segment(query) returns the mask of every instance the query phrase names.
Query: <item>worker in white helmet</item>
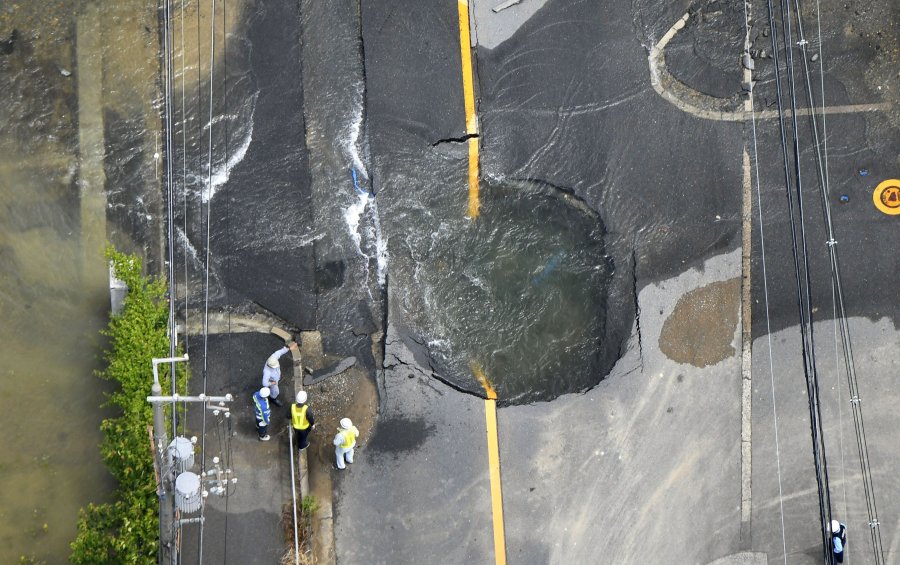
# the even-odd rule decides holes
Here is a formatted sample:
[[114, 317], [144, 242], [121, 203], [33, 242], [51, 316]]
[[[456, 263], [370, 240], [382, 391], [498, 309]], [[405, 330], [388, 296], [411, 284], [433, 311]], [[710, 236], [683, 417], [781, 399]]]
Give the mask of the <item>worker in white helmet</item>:
[[315, 426], [315, 422], [313, 414], [307, 403], [308, 397], [306, 391], [297, 391], [295, 399], [295, 404], [292, 404], [290, 411], [287, 416], [291, 421], [292, 427], [296, 433], [296, 445], [300, 451], [305, 450], [309, 444], [308, 438], [309, 434]]
[[268, 429], [271, 415], [269, 403], [270, 391], [269, 387], [263, 387], [253, 395], [253, 399], [257, 429], [260, 441], [267, 441], [271, 438], [268, 433]]
[[270, 399], [272, 403], [279, 407], [283, 405], [282, 401], [278, 398], [280, 393], [279, 384], [281, 377], [280, 358], [290, 350], [297, 350], [298, 346], [296, 342], [291, 341], [289, 345], [281, 348], [268, 357], [267, 361], [263, 368], [262, 380], [261, 386], [269, 388], [271, 393]]
[[359, 433], [359, 431], [353, 424], [349, 418], [343, 418], [340, 422], [340, 427], [333, 441], [335, 446], [336, 460], [336, 465], [339, 470], [345, 469], [345, 463], [353, 464], [353, 458], [354, 450]]
[[832, 542], [831, 545], [832, 554], [836, 563], [843, 563], [843, 558], [847, 543], [846, 525], [836, 520], [832, 520], [829, 529]]

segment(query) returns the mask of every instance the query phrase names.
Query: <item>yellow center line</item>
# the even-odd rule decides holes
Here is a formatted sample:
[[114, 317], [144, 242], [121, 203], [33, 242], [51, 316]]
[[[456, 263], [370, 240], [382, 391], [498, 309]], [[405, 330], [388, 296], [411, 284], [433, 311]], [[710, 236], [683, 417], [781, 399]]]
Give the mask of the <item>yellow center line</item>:
[[487, 398], [495, 400], [497, 397], [494, 389], [484, 373], [482, 367], [478, 362], [472, 361], [470, 363], [470, 367], [476, 379], [486, 392]]
[[502, 492], [502, 486], [500, 473], [499, 446], [497, 427], [496, 404], [496, 393], [479, 364], [472, 361], [471, 368], [476, 378], [485, 389], [488, 397], [485, 401], [485, 414], [492, 507], [494, 541], [495, 563], [499, 565], [506, 565], [505, 529], [503, 515]]
[[[478, 126], [475, 105], [471, 53], [471, 44], [469, 24], [469, 11], [468, 0], [458, 0], [458, 9], [460, 36], [460, 49], [466, 125], [466, 135], [473, 136], [478, 135]], [[468, 142], [469, 155], [468, 176], [468, 217], [474, 219], [479, 215], [480, 208], [479, 189], [479, 141], [477, 137], [469, 137]]]
[[468, 168], [468, 205], [467, 216], [472, 219], [477, 218], [480, 212], [479, 181], [479, 138], [468, 138], [469, 157]]
[[498, 565], [505, 565], [506, 561], [505, 534], [502, 501], [502, 493], [499, 460], [499, 447], [497, 429], [496, 406], [496, 399], [485, 399], [485, 410], [488, 444], [488, 454], [490, 473], [494, 539], [495, 561]]
[[[479, 153], [478, 124], [475, 106], [471, 52], [471, 39], [469, 25], [469, 9], [468, 0], [458, 0], [458, 10], [460, 37], [461, 70], [464, 96], [465, 117], [468, 140], [468, 203], [467, 216], [472, 219], [477, 218], [480, 212], [479, 181]], [[497, 565], [506, 565], [506, 553], [499, 457], [499, 444], [497, 430], [496, 401], [496, 393], [479, 365], [473, 361], [471, 366], [474, 374], [486, 391], [485, 408], [489, 470], [491, 491], [495, 561]]]

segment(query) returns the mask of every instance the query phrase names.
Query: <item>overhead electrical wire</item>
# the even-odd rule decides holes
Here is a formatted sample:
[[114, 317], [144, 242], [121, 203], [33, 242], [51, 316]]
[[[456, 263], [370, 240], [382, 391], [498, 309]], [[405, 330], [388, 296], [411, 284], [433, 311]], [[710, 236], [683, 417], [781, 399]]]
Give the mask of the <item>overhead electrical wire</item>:
[[[172, 105], [173, 90], [172, 39], [171, 18], [169, 1], [166, 0], [164, 11], [164, 52], [165, 78], [164, 85], [165, 93], [164, 113], [165, 131], [166, 184], [167, 226], [167, 262], [166, 266], [169, 298], [168, 307], [169, 356], [174, 359], [177, 348], [177, 328], [175, 314], [176, 291], [174, 251], [174, 190], [173, 123], [174, 119]], [[170, 365], [171, 393], [173, 397], [177, 394], [176, 364], [173, 360]], [[171, 406], [172, 428], [173, 433], [177, 431], [175, 403]]]
[[[215, 46], [215, 26], [216, 0], [211, 0], [210, 25], [210, 45], [208, 119], [208, 151], [207, 176], [205, 261], [204, 286], [203, 353], [203, 394], [207, 395], [208, 367], [209, 302], [209, 289], [211, 226], [212, 185], [213, 163], [213, 126]], [[207, 412], [204, 408], [202, 419], [201, 460], [201, 477], [205, 471], [206, 467], [205, 456], [205, 436]], [[204, 505], [201, 505], [200, 523], [198, 541], [199, 546], [198, 555], [198, 564], [202, 564], [203, 557], [204, 517]], [[198, 21], [200, 16], [199, 3], [198, 5]]]
[[[226, 474], [225, 491], [225, 512], [223, 528], [223, 555], [222, 560], [223, 564], [227, 564], [228, 552], [228, 506], [231, 487], [227, 480], [231, 476]], [[223, 455], [223, 462], [225, 471], [232, 469], [231, 448], [231, 425], [232, 421], [230, 417], [225, 417], [225, 422]], [[223, 104], [223, 115], [228, 116], [228, 98], [227, 93], [228, 67], [227, 46], [223, 44], [223, 90], [222, 94]], [[230, 366], [231, 344], [231, 310], [229, 305], [227, 286], [224, 289], [228, 328], [227, 335], [228, 346], [226, 348], [226, 366]], [[228, 121], [227, 118], [224, 122], [224, 166], [228, 168], [229, 144], [229, 134]], [[227, 36], [228, 25], [227, 20], [227, 2], [223, 2], [222, 6], [223, 22], [223, 38]], [[225, 198], [225, 212], [224, 216], [226, 223], [230, 217], [230, 202]], [[226, 179], [229, 174], [226, 168]], [[225, 230], [229, 230], [227, 224]], [[227, 262], [225, 268], [228, 268]]]
[[[831, 557], [827, 532], [832, 520], [832, 516], [827, 461], [824, 439], [824, 428], [821, 413], [821, 403], [815, 349], [810, 268], [801, 172], [800, 142], [793, 48], [791, 2], [787, 1], [781, 5], [782, 24], [784, 28], [783, 38], [788, 70], [792, 117], [794, 160], [796, 182], [794, 186], [797, 197], [798, 215], [800, 223], [800, 239], [802, 243], [803, 272], [805, 284], [805, 309], [807, 330], [805, 347], [808, 351], [806, 358], [809, 368], [807, 375], [809, 394], [808, 400], [810, 404], [811, 429], [817, 476], [821, 484], [819, 491], [821, 514], [820, 529], [823, 541], [823, 549], [829, 558]], [[805, 48], [806, 42], [802, 35], [797, 45], [801, 47], [801, 57], [805, 64]], [[798, 10], [797, 15], [799, 25], [800, 14]], [[801, 312], [801, 328], [803, 321]]]
[[187, 85], [186, 76], [185, 49], [184, 8], [185, 0], [180, 0], [180, 13], [181, 35], [180, 39], [181, 51], [181, 75], [182, 79], [181, 98], [182, 122], [181, 126], [182, 140], [182, 186], [183, 208], [183, 249], [184, 293], [184, 341], [185, 353], [189, 355], [189, 333], [188, 329], [189, 315], [189, 303], [188, 299], [189, 291], [188, 254], [186, 247], [188, 239], [188, 201], [187, 178], [187, 146], [186, 141], [188, 124], [186, 98]]
[[[182, 173], [181, 177], [183, 226], [182, 236], [183, 282], [183, 287], [184, 353], [189, 356], [189, 333], [188, 329], [189, 317], [189, 302], [190, 286], [189, 282], [187, 245], [188, 231], [188, 201], [187, 178], [187, 146], [186, 141], [187, 133], [186, 76], [185, 48], [184, 9], [184, 0], [180, 0], [180, 27], [181, 93]], [[182, 437], [187, 435], [188, 402], [183, 402]], [[183, 540], [183, 525], [179, 524], [179, 538]], [[177, 552], [177, 562], [181, 561], [181, 555]]]
[[[790, 42], [789, 14], [785, 14], [784, 4], [781, 5], [781, 18], [788, 69], [790, 69], [791, 107], [793, 134], [793, 178], [788, 154], [783, 95], [779, 57], [778, 32], [772, 0], [766, 0], [772, 43], [773, 59], [785, 188], [789, 209], [791, 244], [800, 323], [802, 359], [810, 417], [810, 430], [812, 441], [819, 508], [823, 553], [827, 561], [831, 559], [824, 526], [831, 521], [830, 502], [828, 498], [827, 465], [824, 455], [824, 445], [821, 440], [821, 420], [819, 407], [817, 375], [815, 370], [814, 343], [812, 336], [812, 312], [809, 304], [810, 292], [809, 272], [803, 215], [799, 144], [796, 125], [797, 108], [793, 82], [793, 61]], [[803, 252], [803, 270], [801, 266], [800, 247], [798, 240], [797, 218], [800, 214], [800, 238], [804, 238], [802, 246]], [[796, 214], [792, 188], [796, 189], [798, 200]]]
[[833, 333], [835, 367], [834, 371], [835, 381], [835, 385], [834, 389], [837, 395], [838, 417], [838, 421], [839, 427], [838, 432], [839, 447], [841, 459], [840, 468], [841, 476], [840, 481], [844, 515], [846, 516], [848, 512], [847, 479], [844, 444], [844, 430], [843, 407], [840, 378], [841, 377], [840, 362], [841, 355], [839, 354], [838, 343], [838, 328], [837, 305], [836, 289], [833, 280], [831, 285], [832, 295]]
[[[824, 135], [825, 125], [824, 72], [822, 52], [822, 40], [819, 8], [817, 0], [817, 20], [819, 39], [819, 55], [821, 79], [823, 137], [820, 143], [817, 124], [814, 111], [809, 113], [810, 123], [815, 142], [816, 170], [819, 178], [822, 212], [828, 238], [826, 242], [829, 254], [835, 316], [839, 326], [844, 363], [844, 369], [847, 376], [859, 459], [866, 501], [871, 540], [876, 564], [885, 562], [884, 552], [877, 515], [877, 508], [870, 464], [859, 390], [845, 305], [838, 253], [829, 197], [829, 186], [827, 170], [827, 139]], [[812, 85], [806, 51], [808, 43], [803, 34], [800, 0], [794, 0], [798, 20], [799, 46], [802, 54], [803, 68], [809, 107], [814, 108]]]
[[[177, 329], [175, 313], [175, 304], [178, 298], [174, 254], [175, 240], [175, 209], [174, 205], [176, 189], [174, 146], [175, 130], [173, 105], [175, 77], [174, 66], [174, 20], [171, 0], [164, 0], [163, 5], [163, 34], [165, 119], [166, 135], [165, 140], [168, 244], [167, 269], [169, 308], [170, 354], [173, 358], [177, 349]], [[206, 247], [204, 264], [203, 361], [202, 395], [208, 395], [209, 278], [211, 255], [211, 212], [213, 165], [213, 125], [215, 73], [216, 2], [212, 0], [210, 15], [210, 37], [207, 168], [206, 198], [200, 198], [200, 216], [201, 230], [205, 228]], [[180, 8], [181, 26], [181, 47], [182, 105], [181, 109], [182, 147], [182, 167], [181, 176], [184, 199], [183, 209], [184, 217], [184, 294], [185, 324], [187, 324], [189, 304], [189, 275], [187, 257], [189, 209], [187, 203], [187, 131], [188, 125], [186, 95], [185, 0], [181, 0]], [[231, 440], [233, 429], [229, 411], [221, 411], [215, 423], [223, 474], [216, 477], [225, 488], [225, 535], [227, 556], [227, 525], [228, 499], [231, 489], [228, 479], [231, 471], [233, 459]], [[203, 108], [200, 32], [201, 6], [197, 1], [198, 110]], [[208, 406], [204, 403], [201, 427], [201, 477], [206, 477], [206, 435]], [[200, 505], [198, 563], [203, 563], [204, 505]], [[223, 101], [227, 114], [227, 58], [222, 58], [225, 68], [223, 82]], [[170, 370], [172, 381], [172, 396], [178, 394], [175, 364], [171, 363]], [[183, 529], [180, 521], [173, 520], [172, 535], [182, 540]], [[171, 404], [173, 434], [177, 434], [177, 401]], [[172, 563], [180, 563], [180, 552], [177, 544], [169, 550]], [[224, 167], [228, 168], [228, 127], [226, 122], [225, 128]], [[186, 433], [187, 402], [183, 402], [182, 436]], [[222, 9], [223, 29], [227, 29], [227, 12]], [[201, 156], [203, 151], [201, 134], [197, 143]], [[228, 326], [230, 334], [231, 316], [228, 312]], [[185, 331], [185, 348], [187, 348], [187, 331]], [[165, 474], [171, 473], [174, 469], [165, 469]], [[205, 218], [202, 204], [205, 199]]]
[[[811, 281], [804, 214], [798, 125], [791, 27], [792, 17], [790, 0], [781, 4], [781, 21], [784, 32], [784, 46], [790, 86], [794, 173], [796, 182], [792, 183], [788, 162], [781, 80], [776, 27], [771, 0], [767, 0], [770, 27], [772, 31], [773, 57], [786, 191], [790, 210], [791, 240], [797, 286], [804, 367], [810, 413], [810, 423], [818, 489], [821, 527], [826, 562], [831, 563], [833, 558], [827, 533], [832, 517], [827, 460], [825, 449], [813, 328]], [[850, 390], [856, 436], [868, 514], [872, 546], [876, 563], [884, 563], [884, 558], [864, 425], [844, 299], [829, 199], [827, 164], [827, 136], [820, 140], [814, 107], [812, 83], [807, 58], [807, 42], [803, 30], [801, 1], [793, 0], [793, 9], [796, 14], [798, 35], [797, 47], [800, 52], [808, 104], [810, 109], [810, 125], [814, 141], [817, 177], [819, 182], [823, 217], [828, 236], [826, 243], [829, 251], [834, 312], [836, 327], [840, 328], [845, 370]], [[825, 125], [824, 67], [822, 61], [822, 40], [819, 4], [817, 0], [817, 22], [819, 38], [820, 80], [822, 91], [822, 128], [824, 136]], [[799, 239], [802, 244], [802, 271], [800, 267], [800, 254], [791, 188], [792, 184], [796, 193], [799, 219]]]
[[[762, 216], [762, 202], [759, 169], [759, 160], [754, 93], [752, 85], [749, 92], [750, 102], [751, 128], [753, 144], [753, 157], [760, 242], [760, 251], [765, 315], [766, 319], [766, 333], [768, 345], [769, 365], [774, 433], [775, 457], [778, 485], [779, 512], [783, 561], [787, 565], [787, 539], [784, 515], [784, 503], [778, 426], [777, 399], [775, 383], [770, 308], [768, 288], [768, 278], [765, 245], [765, 235]], [[748, 9], [749, 0], [744, 0], [745, 53], [749, 54], [750, 20]]]
[[[173, 126], [174, 118], [172, 105], [174, 76], [173, 78], [171, 10], [169, 0], [164, 1], [163, 47], [164, 63], [164, 101], [165, 153], [166, 165], [165, 169], [167, 245], [167, 255], [166, 268], [168, 287], [168, 315], [169, 357], [174, 359], [176, 355], [178, 334], [175, 315], [176, 289], [174, 250], [174, 198], [175, 181], [174, 176], [174, 143]], [[171, 381], [171, 394], [174, 398], [177, 393], [177, 373], [176, 364], [173, 360], [169, 365], [169, 377]], [[177, 404], [174, 400], [170, 406], [173, 435], [177, 433]], [[169, 547], [168, 551], [173, 563], [177, 562], [177, 547]], [[173, 519], [171, 526], [170, 539], [174, 539], [176, 525]], [[160, 526], [161, 540], [163, 537], [162, 520]], [[165, 469], [165, 476], [171, 473], [171, 469]]]

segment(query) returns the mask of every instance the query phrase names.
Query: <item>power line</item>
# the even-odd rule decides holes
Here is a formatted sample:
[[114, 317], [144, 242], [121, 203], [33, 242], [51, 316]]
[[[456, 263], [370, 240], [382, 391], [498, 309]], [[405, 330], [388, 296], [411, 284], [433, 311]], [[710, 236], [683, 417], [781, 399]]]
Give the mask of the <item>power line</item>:
[[[184, 245], [187, 246], [188, 230], [188, 201], [187, 178], [187, 153], [186, 136], [188, 119], [187, 118], [186, 91], [187, 89], [185, 55], [184, 5], [186, 0], [181, 0], [180, 5], [181, 35], [180, 39], [181, 47], [181, 68], [182, 86], [181, 90], [182, 128], [182, 184], [183, 206], [183, 225]], [[189, 289], [188, 260], [187, 249], [183, 249], [184, 291], [184, 321], [185, 325], [184, 340], [185, 353], [189, 354], [189, 339], [187, 330], [189, 317], [189, 303], [188, 299]]]
[[[794, 267], [800, 325], [804, 376], [806, 381], [810, 420], [810, 429], [815, 467], [823, 551], [827, 562], [831, 560], [825, 530], [826, 523], [830, 521], [830, 500], [828, 496], [827, 466], [821, 434], [821, 416], [819, 408], [818, 386], [814, 353], [814, 342], [812, 332], [812, 313], [809, 301], [811, 297], [807, 247], [805, 239], [805, 225], [803, 217], [802, 186], [798, 132], [796, 125], [796, 99], [794, 91], [793, 60], [790, 44], [791, 40], [789, 18], [782, 3], [781, 18], [784, 35], [786, 65], [789, 70], [793, 134], [793, 172], [796, 182], [792, 178], [787, 149], [787, 141], [779, 56], [778, 32], [771, 0], [767, 0], [767, 8], [771, 32], [779, 122], [785, 188], [789, 206], [791, 245]], [[802, 271], [792, 186], [796, 190], [803, 258]]]
[[[815, 350], [810, 269], [809, 268], [809, 253], [806, 232], [801, 173], [800, 146], [800, 137], [798, 123], [791, 20], [791, 3], [782, 3], [781, 12], [785, 33], [783, 38], [789, 73], [789, 81], [791, 101], [794, 155], [794, 162], [796, 170], [796, 188], [804, 268], [806, 299], [806, 322], [808, 326], [808, 352], [807, 359], [810, 370], [806, 379], [811, 383], [809, 396], [811, 420], [815, 418], [815, 423], [811, 427], [812, 436], [816, 458], [817, 474], [821, 476], [821, 486], [819, 491], [821, 514], [821, 529], [824, 546], [829, 546], [826, 531], [832, 520], [829, 481], [821, 412], [821, 404]], [[826, 548], [826, 554], [831, 558], [831, 551]], [[802, 35], [799, 45], [805, 45]], [[798, 10], [798, 27], [800, 15]], [[805, 64], [805, 54], [803, 58]]]
[[[810, 122], [815, 142], [817, 171], [821, 188], [820, 192], [823, 216], [828, 234], [827, 246], [830, 260], [831, 276], [836, 308], [835, 317], [839, 323], [844, 364], [851, 396], [851, 404], [866, 501], [871, 540], [876, 563], [883, 563], [885, 558], [877, 515], [877, 510], [870, 466], [857, 378], [853, 356], [849, 325], [846, 314], [837, 248], [828, 193], [827, 160], [827, 148], [823, 158], [816, 119], [814, 113], [810, 113]], [[794, 0], [798, 17], [798, 30], [800, 34], [798, 45], [803, 56], [803, 65], [809, 106], [813, 107], [813, 95], [810, 74], [806, 54], [807, 41], [803, 35], [800, 4], [800, 0]], [[822, 40], [819, 14], [817, 10], [817, 20], [819, 24], [820, 72], [822, 68]], [[822, 76], [822, 104], [824, 110], [824, 80]], [[822, 112], [823, 132], [825, 127], [825, 114]]]
[[[211, 492], [227, 495], [233, 480], [231, 473], [232, 458], [230, 436], [232, 432], [230, 414], [223, 402], [231, 402], [231, 396], [208, 397], [209, 276], [211, 256], [211, 209], [213, 162], [213, 129], [216, 6], [212, 0], [210, 36], [209, 123], [206, 216], [206, 253], [205, 258], [203, 340], [204, 349], [202, 394], [196, 397], [178, 396], [176, 362], [188, 361], [188, 356], [153, 360], [154, 376], [153, 396], [149, 398], [154, 407], [154, 435], [162, 471], [163, 489], [160, 504], [160, 562], [180, 563], [179, 540], [183, 534], [184, 523], [199, 523], [199, 539], [198, 562], [202, 564], [204, 524], [203, 510], [206, 491], [197, 492], [197, 508], [201, 513], [199, 518], [177, 519], [176, 507], [182, 508], [181, 503], [173, 504], [175, 496], [170, 496], [176, 477], [188, 471], [181, 466], [181, 473], [176, 471], [171, 447], [167, 445], [163, 406], [169, 406], [172, 413], [171, 432], [177, 434], [178, 402], [184, 415], [182, 434], [185, 430], [188, 402], [204, 403], [201, 430], [201, 490], [203, 482], [214, 483]], [[174, 16], [170, 0], [165, 0], [163, 7], [163, 35], [165, 119], [166, 134], [165, 139], [167, 204], [166, 210], [168, 254], [167, 269], [169, 300], [169, 335], [171, 352], [177, 351], [177, 329], [174, 312], [177, 295], [174, 254], [175, 238], [175, 159], [174, 86], [175, 82], [174, 43]], [[184, 245], [188, 246], [187, 165], [187, 116], [185, 66], [184, 0], [180, 4], [181, 25], [182, 103], [182, 179], [184, 195]], [[205, 451], [207, 424], [206, 411], [212, 408], [216, 416], [215, 431], [219, 439], [219, 453], [224, 455], [225, 467], [221, 467], [219, 457], [214, 458], [215, 469], [207, 473]], [[163, 396], [157, 377], [157, 364], [170, 363], [171, 396]], [[184, 280], [185, 322], [188, 316], [189, 294], [187, 252], [184, 248]], [[200, 33], [197, 35], [198, 79], [201, 73], [200, 56]], [[198, 81], [198, 104], [202, 104], [202, 79]], [[200, 24], [200, 6], [198, 0], [197, 9], [198, 31]], [[203, 229], [203, 211], [201, 194], [200, 221]], [[208, 404], [215, 398], [220, 406], [213, 407]], [[198, 145], [202, 153], [202, 134]], [[227, 132], [226, 128], [226, 164], [227, 168]]]
[[[754, 94], [751, 81], [751, 87], [749, 92], [751, 116], [751, 127], [753, 143], [753, 158], [755, 172], [759, 230], [760, 234], [760, 250], [765, 311], [766, 317], [766, 332], [768, 345], [769, 363], [776, 463], [782, 548], [784, 563], [787, 565], [786, 528], [785, 529], [783, 492], [778, 428], [777, 401], [774, 374], [774, 368], [768, 285], [768, 278], [765, 247], [765, 236], [762, 215], [762, 204], [759, 169], [759, 162]], [[746, 37], [744, 53], [748, 53], [750, 28], [749, 21], [748, 7], [749, 1], [744, 1], [744, 20]]]
[[[799, 240], [802, 244], [802, 256], [799, 251], [794, 206], [790, 188], [792, 184], [788, 163], [780, 71], [778, 60], [777, 29], [774, 21], [772, 3], [768, 0], [769, 20], [772, 31], [773, 53], [784, 171], [790, 211], [792, 253], [794, 258], [801, 332], [810, 416], [810, 425], [816, 469], [823, 542], [826, 547], [826, 561], [831, 562], [833, 557], [828, 547], [827, 528], [831, 521], [831, 503], [815, 354], [813, 327], [811, 281], [803, 204], [800, 153], [800, 138], [797, 114], [793, 54], [794, 45], [791, 37], [792, 7], [790, 1], [781, 5], [781, 20], [784, 31], [784, 51], [787, 59], [792, 117], [793, 162], [799, 219]], [[842, 288], [839, 264], [829, 199], [827, 164], [827, 136], [820, 138], [815, 112], [810, 112], [810, 127], [814, 142], [816, 170], [824, 223], [828, 238], [826, 242], [829, 253], [835, 326], [835, 347], [837, 353], [837, 333], [839, 328], [848, 383], [868, 514], [871, 538], [876, 564], [885, 562], [879, 526], [857, 379]], [[807, 56], [807, 41], [804, 35], [800, 0], [793, 0], [793, 10], [796, 14], [798, 39], [796, 46], [800, 53], [808, 106], [814, 108], [813, 91]], [[822, 40], [819, 7], [817, 0], [817, 23], [819, 34], [820, 83], [822, 88], [822, 129], [824, 135], [825, 127], [824, 67], [822, 61]], [[799, 268], [802, 257], [803, 269]]]
[[[164, 123], [165, 131], [164, 150], [166, 162], [165, 177], [167, 216], [167, 255], [166, 268], [168, 283], [168, 321], [169, 347], [171, 390], [172, 396], [176, 396], [177, 374], [175, 363], [177, 344], [177, 329], [175, 317], [175, 303], [176, 299], [174, 249], [174, 200], [173, 133], [172, 86], [173, 80], [171, 24], [170, 4], [167, 0], [164, 4], [163, 50], [164, 58]], [[160, 501], [160, 559], [167, 550], [171, 558], [177, 551], [172, 542], [172, 520], [174, 509], [171, 497], [164, 497]], [[165, 438], [162, 406], [154, 405], [154, 418], [155, 436], [159, 439]], [[172, 431], [176, 434], [176, 406], [174, 402], [170, 406], [172, 421]], [[167, 484], [170, 469], [161, 462], [160, 468], [165, 470], [163, 481]], [[154, 378], [154, 387], [159, 387], [158, 379]], [[168, 450], [168, 446], [160, 445], [159, 448]], [[154, 362], [154, 375], [156, 378], [156, 366]], [[153, 392], [158, 394], [161, 390]]]
[[[226, 418], [225, 440], [224, 444], [225, 465], [227, 469], [232, 469], [231, 446], [231, 426], [232, 422], [231, 418]], [[222, 92], [223, 108], [223, 115], [228, 116], [227, 84], [228, 70], [227, 48], [223, 48], [223, 88]], [[227, 564], [228, 532], [228, 506], [230, 489], [226, 487], [225, 496], [225, 515], [223, 527], [223, 564]], [[228, 118], [224, 122], [224, 154], [225, 178], [228, 178], [229, 135]], [[222, 285], [225, 296], [225, 303], [227, 307], [227, 322], [228, 326], [227, 339], [230, 346], [231, 338], [231, 311], [228, 299], [227, 285]], [[222, 6], [223, 20], [223, 37], [227, 37], [227, 2], [223, 2]], [[226, 197], [225, 202], [225, 212], [224, 216], [226, 223], [230, 217], [230, 204]], [[231, 346], [226, 348], [226, 356], [230, 358]], [[226, 257], [226, 269], [228, 259]], [[230, 366], [229, 362], [226, 366]]]
[[[213, 101], [215, 50], [215, 26], [216, 0], [211, 0], [210, 29], [210, 49], [208, 117], [208, 125], [209, 133], [208, 146], [206, 214], [206, 236], [204, 285], [203, 360], [203, 394], [207, 393], [208, 367], [209, 286], [211, 227], [212, 184], [213, 162], [212, 156], [213, 150], [212, 136], [213, 132]], [[201, 466], [201, 473], [205, 472], [206, 412], [205, 410], [202, 417]], [[198, 563], [202, 565], [203, 553], [203, 546], [204, 524], [203, 519], [204, 509], [201, 505], [201, 517], [199, 535]], [[198, 4], [198, 21], [199, 19], [199, 8]]]

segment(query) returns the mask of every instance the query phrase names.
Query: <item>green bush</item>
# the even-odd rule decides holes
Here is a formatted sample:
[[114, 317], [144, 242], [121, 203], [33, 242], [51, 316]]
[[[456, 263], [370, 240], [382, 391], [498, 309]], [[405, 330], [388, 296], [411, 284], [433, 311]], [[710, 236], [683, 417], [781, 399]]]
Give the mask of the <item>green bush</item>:
[[[77, 537], [72, 543], [71, 561], [76, 564], [156, 564], [159, 546], [159, 511], [151, 445], [147, 428], [152, 424], [152, 408], [145, 398], [151, 394], [152, 376], [152, 357], [169, 357], [168, 306], [165, 281], [161, 278], [143, 276], [141, 259], [108, 248], [106, 254], [113, 267], [116, 277], [125, 282], [129, 289], [121, 314], [113, 317], [103, 334], [109, 337], [109, 348], [104, 355], [107, 367], [96, 374], [101, 378], [117, 382], [120, 389], [110, 394], [106, 405], [114, 407], [120, 412], [117, 417], [104, 420], [100, 426], [105, 435], [101, 445], [101, 453], [105, 463], [119, 484], [110, 503], [90, 504], [80, 512]], [[186, 364], [177, 364], [177, 387], [180, 392], [186, 391], [187, 373]], [[170, 390], [169, 365], [159, 365], [160, 381], [164, 391]]]

